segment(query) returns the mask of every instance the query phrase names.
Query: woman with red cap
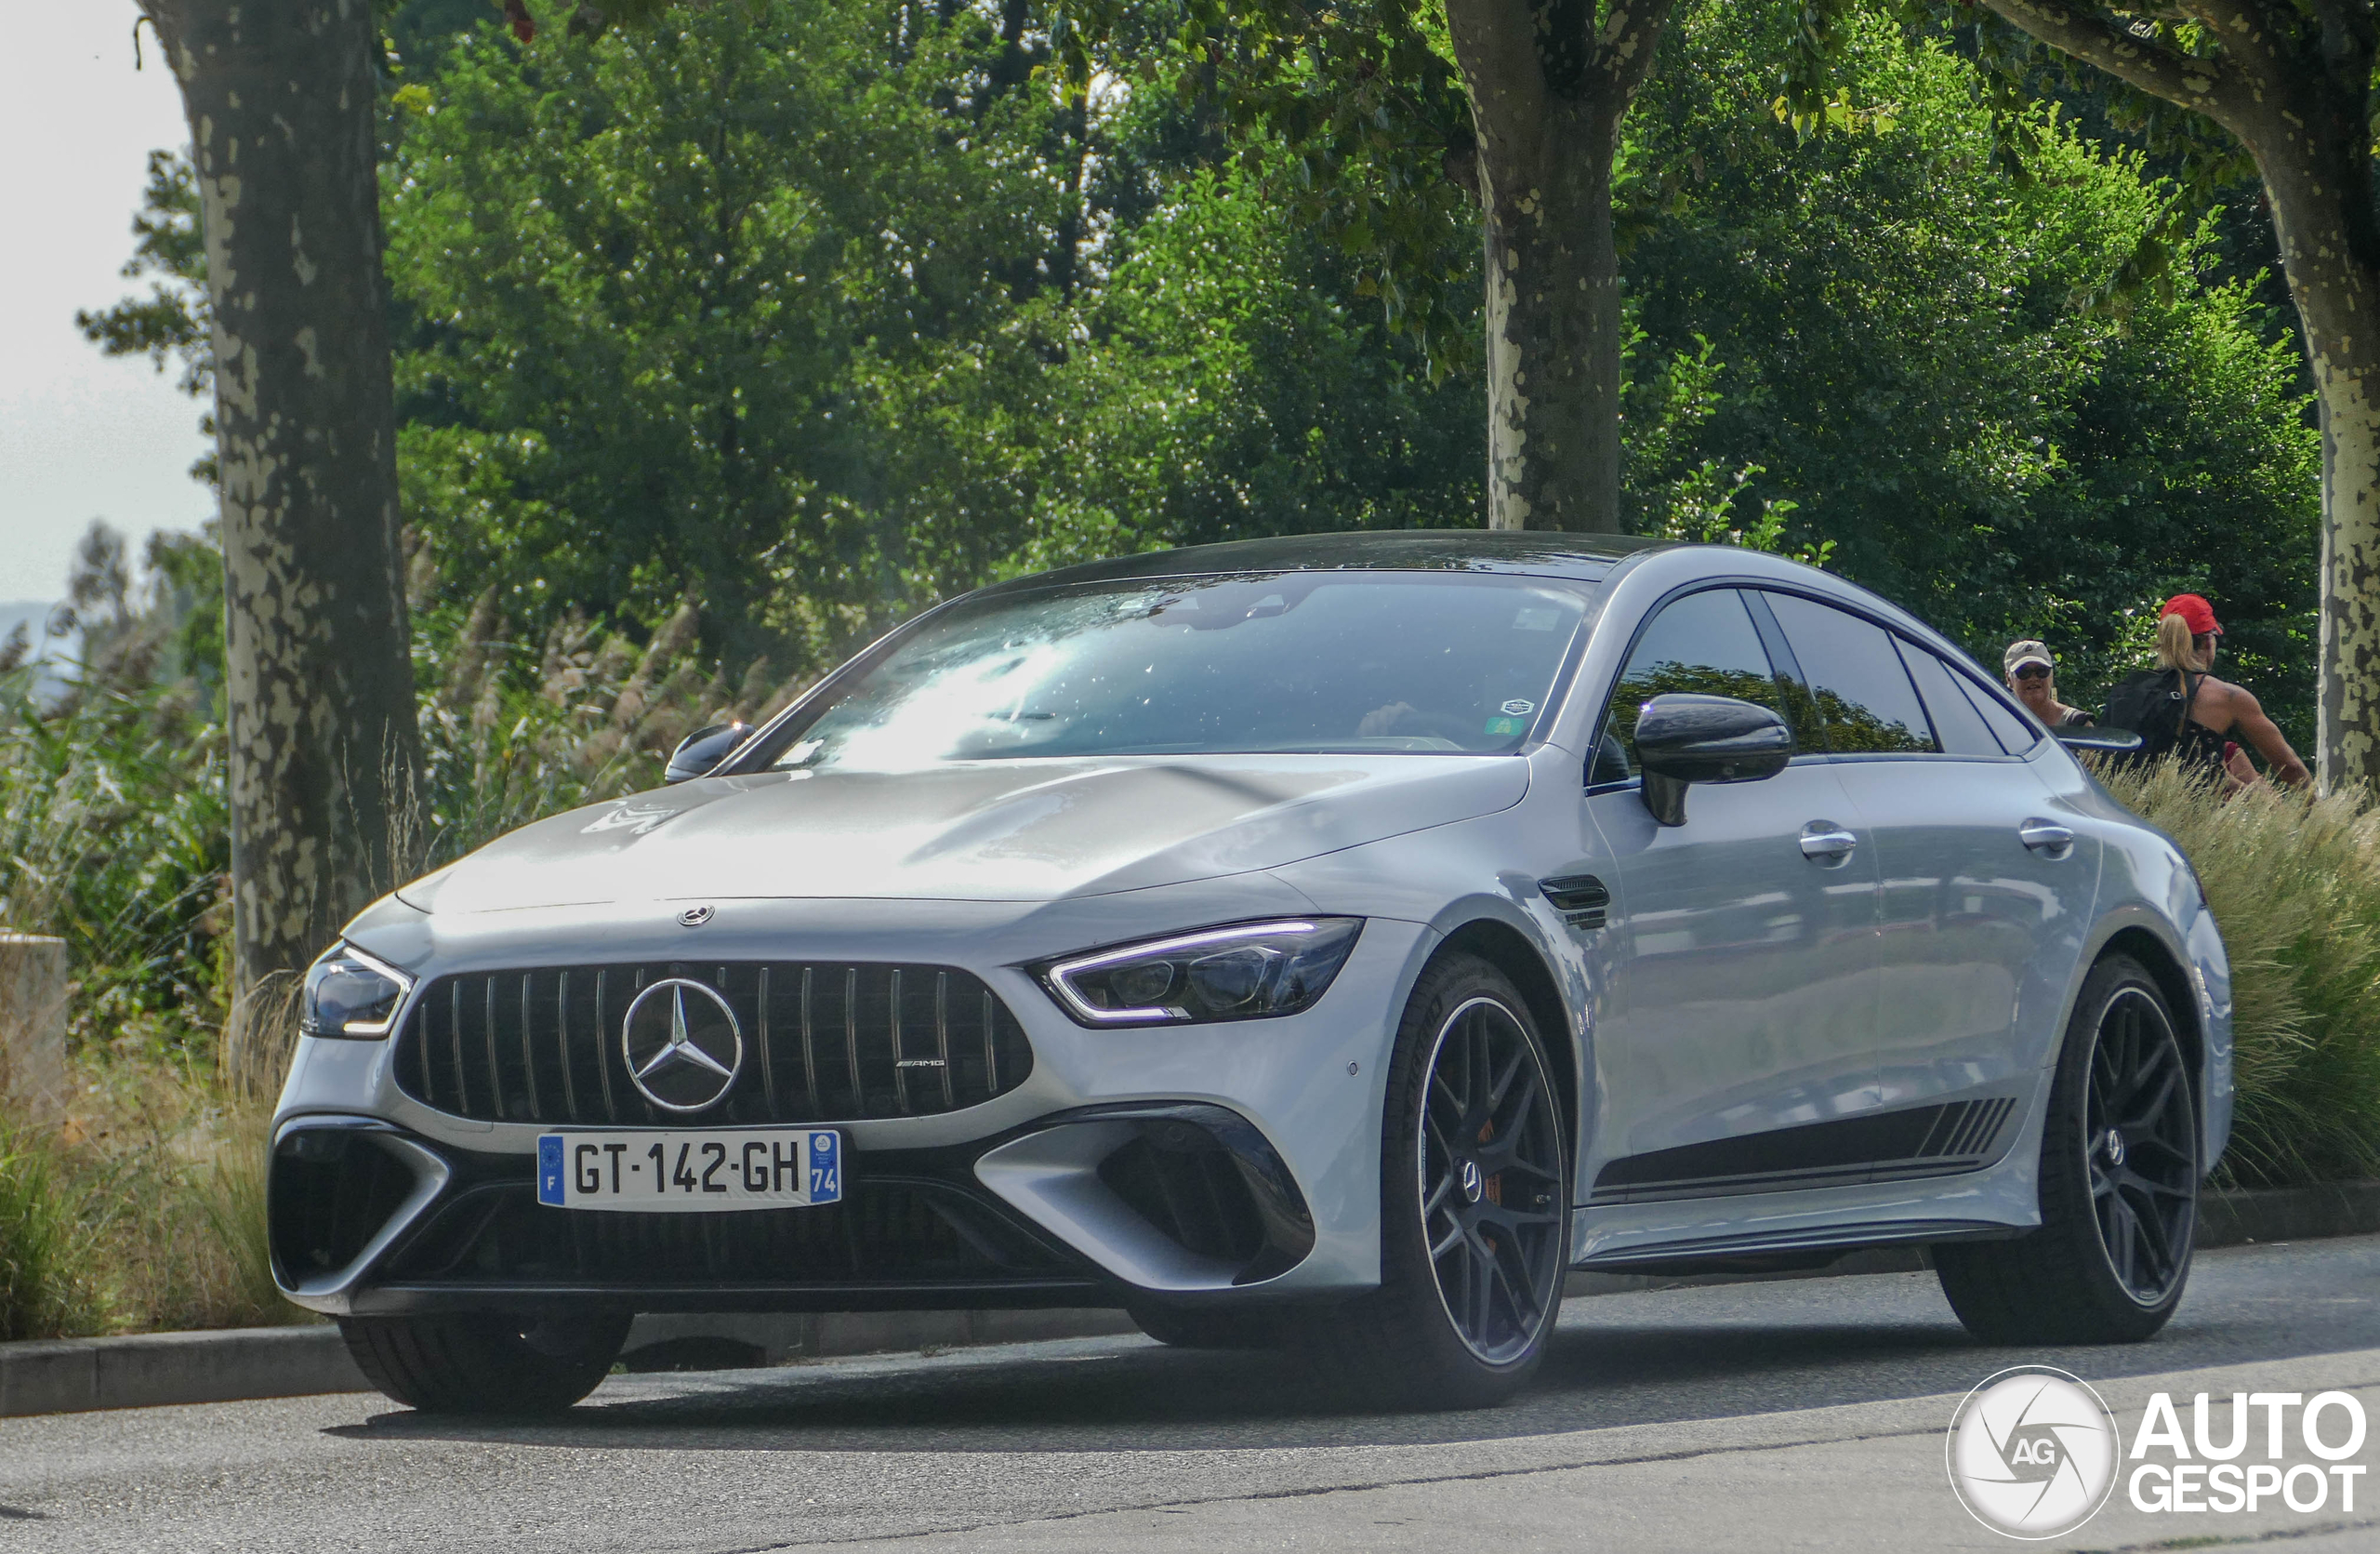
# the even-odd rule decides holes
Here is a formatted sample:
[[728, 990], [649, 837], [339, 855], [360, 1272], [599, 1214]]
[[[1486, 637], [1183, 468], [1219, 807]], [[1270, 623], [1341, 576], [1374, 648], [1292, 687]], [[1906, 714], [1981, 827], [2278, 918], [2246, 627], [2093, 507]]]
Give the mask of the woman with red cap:
[[2253, 767], [2229, 741], [2243, 741], [2261, 752], [2278, 780], [2294, 785], [2309, 781], [2309, 771], [2249, 691], [2214, 677], [2211, 671], [2223, 631], [2207, 600], [2194, 593], [2181, 593], [2165, 602], [2158, 625], [2157, 650], [2162, 671], [2177, 672], [2183, 684], [2181, 716], [2172, 750], [2181, 760], [2224, 772], [2228, 790], [2258, 780]]

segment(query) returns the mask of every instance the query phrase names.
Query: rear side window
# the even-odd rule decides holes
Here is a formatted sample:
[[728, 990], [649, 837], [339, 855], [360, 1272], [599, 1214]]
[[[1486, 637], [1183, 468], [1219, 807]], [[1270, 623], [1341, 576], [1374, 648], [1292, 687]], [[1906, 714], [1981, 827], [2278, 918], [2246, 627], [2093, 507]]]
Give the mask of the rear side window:
[[2030, 720], [2011, 710], [2002, 699], [1966, 675], [1960, 675], [1957, 682], [2009, 754], [2022, 754], [2031, 750], [2040, 740], [2042, 734]]
[[1917, 686], [1942, 752], [1954, 756], [1996, 757], [2003, 753], [2003, 746], [1967, 696], [1955, 673], [1931, 652], [1911, 642], [1897, 640], [1899, 652]]
[[1683, 693], [1723, 696], [1752, 702], [1785, 715], [1787, 708], [1776, 673], [1744, 602], [1733, 589], [1718, 589], [1686, 595], [1662, 607], [1646, 627], [1613, 691], [1598, 749], [1590, 767], [1589, 783], [1622, 780], [1639, 775], [1633, 735], [1643, 704], [1657, 695]]
[[1793, 595], [1772, 593], [1765, 596], [1815, 698], [1831, 750], [1838, 753], [1933, 753], [1937, 749], [1926, 716], [1888, 631], [1851, 614]]

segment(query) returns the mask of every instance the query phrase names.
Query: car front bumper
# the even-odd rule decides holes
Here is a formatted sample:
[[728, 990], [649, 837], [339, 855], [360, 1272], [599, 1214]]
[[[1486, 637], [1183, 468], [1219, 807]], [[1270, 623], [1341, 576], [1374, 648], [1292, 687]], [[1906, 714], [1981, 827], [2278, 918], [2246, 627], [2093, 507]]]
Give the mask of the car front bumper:
[[[271, 1196], [276, 1279], [293, 1301], [328, 1314], [578, 1302], [647, 1310], [840, 1309], [1328, 1298], [1368, 1288], [1379, 1281], [1380, 1115], [1396, 1018], [1432, 936], [1421, 923], [1371, 918], [1330, 990], [1302, 1016], [1215, 1025], [1090, 1030], [1072, 1022], [1018, 966], [1051, 953], [1313, 907], [1270, 876], [1242, 876], [1221, 888], [1179, 888], [1034, 907], [995, 903], [723, 901], [699, 944], [704, 961], [751, 957], [929, 962], [970, 970], [992, 988], [1024, 1028], [1035, 1062], [1024, 1082], [986, 1102], [932, 1115], [837, 1121], [847, 1149], [844, 1205], [716, 1215], [590, 1214], [536, 1206], [532, 1189], [536, 1141], [553, 1124], [477, 1121], [425, 1106], [398, 1086], [392, 1041], [301, 1040], [275, 1119]], [[624, 932], [617, 910], [509, 913], [458, 923], [423, 917], [370, 938], [368, 918], [350, 936], [421, 978], [575, 960], [559, 946], [599, 944], [601, 960], [684, 957], [688, 940], [663, 902], [643, 915], [655, 930]]]

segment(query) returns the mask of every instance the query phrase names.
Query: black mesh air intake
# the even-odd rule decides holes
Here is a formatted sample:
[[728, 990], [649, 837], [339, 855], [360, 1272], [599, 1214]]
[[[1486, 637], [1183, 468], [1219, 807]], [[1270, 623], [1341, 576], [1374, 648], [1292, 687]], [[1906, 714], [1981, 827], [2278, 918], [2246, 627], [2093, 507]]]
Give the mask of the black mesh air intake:
[[[1014, 1090], [1032, 1071], [1032, 1049], [1015, 1017], [983, 981], [965, 970], [928, 965], [675, 963], [515, 970], [439, 977], [416, 1003], [399, 1034], [395, 1073], [403, 1093], [440, 1111], [480, 1120], [538, 1123], [724, 1124], [851, 1121], [948, 1112]], [[692, 1119], [647, 1104], [630, 1082], [621, 1046], [621, 1022], [637, 991], [650, 982], [675, 976], [718, 989], [734, 1009], [747, 1047], [742, 1070], [726, 1099]]]
[[473, 1189], [448, 1204], [390, 1260], [384, 1278], [411, 1284], [594, 1283], [615, 1288], [695, 1283], [795, 1283], [813, 1285], [954, 1282], [986, 1282], [1071, 1274], [1074, 1268], [965, 1192], [932, 1184], [858, 1184], [842, 1202], [803, 1209], [698, 1214], [561, 1213], [536, 1204], [526, 1184]]
[[268, 1224], [271, 1255], [291, 1285], [349, 1266], [399, 1209], [416, 1185], [413, 1171], [376, 1141], [372, 1131], [350, 1128], [311, 1128], [284, 1135], [271, 1160], [268, 1186]]

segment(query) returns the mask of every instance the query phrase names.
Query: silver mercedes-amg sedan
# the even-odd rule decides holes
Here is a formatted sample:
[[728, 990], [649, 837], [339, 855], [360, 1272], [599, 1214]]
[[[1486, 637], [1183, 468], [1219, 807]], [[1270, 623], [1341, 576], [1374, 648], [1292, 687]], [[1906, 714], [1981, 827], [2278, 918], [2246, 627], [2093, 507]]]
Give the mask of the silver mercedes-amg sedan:
[[1422, 1407], [1493, 1402], [1540, 1362], [1568, 1268], [1684, 1272], [1813, 1268], [1859, 1247], [1923, 1244], [1966, 1326], [1999, 1343], [2110, 1342], [2156, 1333], [2184, 1290], [2199, 1183], [2226, 1145], [2232, 1102], [2228, 962], [2196, 877], [2171, 842], [2116, 804], [2063, 745], [1921, 620], [1827, 573], [1741, 550], [1468, 530], [1324, 536], [1180, 549], [1022, 578], [952, 600], [892, 632], [764, 725], [691, 737], [662, 789], [538, 821], [376, 903], [308, 975], [302, 1037], [274, 1123], [270, 1186], [273, 1268], [291, 1299], [337, 1318], [365, 1374], [398, 1401], [438, 1411], [567, 1407], [606, 1374], [634, 1312], [1114, 1305], [1168, 1343], [1291, 1348], [1374, 1393]]

